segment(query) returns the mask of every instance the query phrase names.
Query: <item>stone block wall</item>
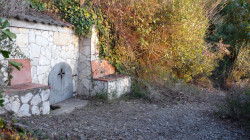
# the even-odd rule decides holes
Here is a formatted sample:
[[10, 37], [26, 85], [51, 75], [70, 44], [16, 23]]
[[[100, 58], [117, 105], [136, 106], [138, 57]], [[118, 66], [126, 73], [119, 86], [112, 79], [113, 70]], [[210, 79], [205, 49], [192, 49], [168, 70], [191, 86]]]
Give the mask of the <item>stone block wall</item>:
[[81, 95], [87, 96], [91, 96], [92, 81], [91, 64], [91, 37], [87, 38], [80, 37], [80, 42], [79, 61], [79, 65], [78, 70], [79, 74], [78, 79], [78, 94]]
[[[77, 92], [78, 72], [79, 45], [78, 37], [74, 33], [72, 29], [66, 27], [62, 27], [47, 25], [39, 23], [28, 22], [19, 20], [13, 19], [9, 20], [11, 25], [10, 30], [17, 35], [16, 43], [20, 48], [23, 53], [29, 58], [31, 59], [31, 72], [32, 82], [39, 84], [48, 85], [48, 76], [53, 66], [60, 62], [64, 62], [68, 63], [71, 67], [74, 75], [73, 80], [74, 92]], [[2, 69], [5, 78], [2, 80], [6, 80], [6, 77], [8, 74], [5, 69]], [[6, 61], [2, 61], [2, 63], [7, 63]]]
[[[11, 25], [10, 30], [17, 35], [16, 43], [20, 48], [21, 50], [27, 57], [31, 59], [31, 72], [32, 82], [34, 83], [48, 85], [48, 76], [51, 69], [54, 65], [61, 62], [65, 62], [69, 64], [73, 71], [73, 75], [78, 74], [77, 68], [78, 64], [78, 52], [79, 48], [78, 41], [78, 37], [74, 35], [74, 33], [71, 29], [64, 27], [60, 27], [47, 25], [38, 23], [28, 22], [23, 21], [19, 20], [13, 19], [9, 20]], [[78, 90], [77, 89], [77, 78], [74, 78], [73, 83], [74, 81], [74, 91]], [[2, 70], [6, 78], [7, 74], [3, 68]], [[3, 63], [7, 63], [5, 60]]]
[[42, 115], [49, 114], [50, 112], [49, 94], [49, 90], [48, 87], [42, 87], [44, 88], [39, 88], [13, 93], [4, 94], [4, 106], [0, 108], [0, 114], [2, 114], [8, 112], [12, 112], [19, 117], [29, 116], [34, 115]]

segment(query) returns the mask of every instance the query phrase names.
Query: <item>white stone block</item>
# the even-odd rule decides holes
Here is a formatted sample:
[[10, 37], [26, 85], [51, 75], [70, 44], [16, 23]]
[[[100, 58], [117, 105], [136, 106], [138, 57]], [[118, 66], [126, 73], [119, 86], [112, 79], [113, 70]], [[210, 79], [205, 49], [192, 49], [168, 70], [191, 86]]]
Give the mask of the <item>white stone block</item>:
[[53, 35], [53, 31], [49, 31], [49, 36], [52, 37]]
[[38, 106], [32, 106], [31, 111], [33, 116], [34, 115], [40, 115], [40, 111]]
[[40, 35], [42, 34], [40, 30], [35, 30], [35, 35], [39, 36]]
[[39, 65], [43, 66], [47, 66], [50, 65], [50, 60], [46, 57], [42, 55], [41, 54], [39, 61]]
[[9, 103], [9, 99], [6, 97], [4, 97], [3, 100], [4, 100], [3, 105], [7, 105], [5, 104]]
[[12, 102], [11, 110], [16, 113], [17, 113], [19, 109], [21, 104], [20, 105], [20, 100], [17, 98], [16, 100]]
[[51, 66], [37, 66], [37, 75], [41, 75], [44, 74], [49, 71], [50, 67]]
[[24, 55], [26, 56], [30, 56], [30, 49], [29, 51], [28, 47], [19, 47], [19, 48]]
[[50, 105], [49, 101], [45, 101], [47, 102], [43, 102], [42, 107], [41, 105], [40, 111], [41, 111], [43, 115], [51, 113], [50, 112]]
[[16, 39], [16, 44], [19, 45], [27, 45], [28, 43], [28, 34], [16, 34], [17, 38]]
[[45, 37], [40, 36], [36, 36], [36, 44], [43, 46], [48, 46], [49, 42]]
[[41, 98], [38, 94], [36, 95], [35, 95], [32, 99], [30, 103], [32, 104], [30, 105], [37, 105], [41, 102]]
[[40, 57], [41, 47], [42, 46], [39, 46], [36, 44], [33, 43], [29, 45], [30, 51], [31, 56], [30, 54], [31, 58], [31, 59]]
[[37, 75], [37, 70], [36, 66], [32, 66], [31, 69], [31, 71], [32, 77]]
[[23, 96], [21, 96], [21, 102], [24, 103], [28, 103], [31, 99], [33, 97], [32, 93], [28, 93]]
[[20, 32], [19, 28], [11, 27], [10, 26], [10, 30], [12, 33], [19, 34]]
[[32, 83], [36, 83], [39, 84], [38, 79], [36, 75], [35, 75], [33, 76], [32, 77]]
[[39, 64], [39, 58], [35, 58], [31, 59], [31, 66], [38, 66]]
[[43, 30], [42, 35], [44, 38], [48, 38], [49, 36], [49, 32], [48, 31], [44, 31]]
[[12, 108], [11, 103], [8, 103], [4, 105], [4, 107], [7, 111], [11, 111]]
[[36, 36], [34, 31], [32, 29], [29, 33], [29, 43], [35, 43]]
[[49, 90], [43, 90], [41, 94], [42, 100], [43, 101], [47, 101], [49, 98], [49, 92], [50, 94]]
[[54, 44], [57, 45], [66, 46], [70, 45], [71, 41], [71, 34], [68, 33], [56, 32], [54, 34]]
[[17, 114], [18, 117], [31, 116], [31, 114], [29, 112], [30, 107], [29, 109], [30, 106], [27, 104], [23, 104]]
[[29, 33], [29, 29], [23, 28], [19, 28], [19, 32], [22, 33], [26, 34]]
[[46, 52], [45, 55], [50, 61], [52, 57], [51, 50], [51, 49], [46, 48]]
[[38, 82], [39, 84], [43, 84], [44, 75], [40, 75], [36, 76], [38, 77]]
[[55, 45], [51, 42], [49, 42], [49, 46], [52, 46]]
[[54, 40], [54, 38], [52, 36], [48, 38], [48, 41], [53, 42]]
[[41, 47], [41, 54], [44, 55], [45, 55], [46, 51], [46, 47]]

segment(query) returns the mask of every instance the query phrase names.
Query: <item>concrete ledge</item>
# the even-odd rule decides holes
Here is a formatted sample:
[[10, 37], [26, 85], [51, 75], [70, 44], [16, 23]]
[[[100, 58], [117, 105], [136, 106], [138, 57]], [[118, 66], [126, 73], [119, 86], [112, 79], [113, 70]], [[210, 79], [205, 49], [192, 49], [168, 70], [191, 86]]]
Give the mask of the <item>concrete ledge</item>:
[[93, 84], [94, 82], [94, 86], [92, 92], [93, 95], [105, 93], [109, 94], [108, 95], [108, 99], [113, 99], [118, 98], [122, 95], [126, 93], [130, 92], [131, 88], [131, 78], [128, 76], [123, 75], [119, 75], [113, 74], [114, 75], [110, 75], [94, 79]]
[[34, 115], [38, 115], [42, 114], [43, 115], [48, 114], [50, 113], [50, 109], [49, 96], [50, 92], [48, 88], [48, 86], [37, 84], [29, 83], [25, 83], [27, 84], [23, 84], [11, 86], [5, 86], [3, 90], [5, 91], [3, 95], [4, 102], [4, 106], [0, 108], [0, 114], [5, 114], [3, 113], [11, 112], [15, 114], [16, 116], [21, 117], [29, 116]]
[[59, 27], [54, 25], [50, 25], [39, 23], [30, 22], [14, 19], [8, 19], [10, 23], [11, 26], [10, 27], [24, 28], [29, 29], [34, 29], [47, 31], [62, 32], [73, 34], [74, 34], [74, 32], [71, 28], [67, 27]]

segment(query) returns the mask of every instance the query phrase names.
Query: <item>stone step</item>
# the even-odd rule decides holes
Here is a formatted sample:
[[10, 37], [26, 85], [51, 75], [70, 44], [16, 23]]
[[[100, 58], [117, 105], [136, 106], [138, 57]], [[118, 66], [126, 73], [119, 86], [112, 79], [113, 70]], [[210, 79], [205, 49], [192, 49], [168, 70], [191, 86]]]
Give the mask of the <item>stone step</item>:
[[125, 94], [130, 92], [131, 88], [131, 79], [129, 76], [118, 74], [111, 74], [113, 75], [108, 75], [101, 77], [93, 79], [94, 85], [93, 90], [92, 88], [92, 93], [93, 95], [100, 94], [107, 94], [109, 100], [115, 99], [121, 97], [121, 95]]
[[51, 106], [52, 115], [61, 115], [65, 114], [70, 113], [76, 109], [78, 109], [86, 106], [88, 102], [87, 100], [83, 100], [74, 98], [70, 98], [70, 99], [65, 100], [61, 102], [55, 104]]

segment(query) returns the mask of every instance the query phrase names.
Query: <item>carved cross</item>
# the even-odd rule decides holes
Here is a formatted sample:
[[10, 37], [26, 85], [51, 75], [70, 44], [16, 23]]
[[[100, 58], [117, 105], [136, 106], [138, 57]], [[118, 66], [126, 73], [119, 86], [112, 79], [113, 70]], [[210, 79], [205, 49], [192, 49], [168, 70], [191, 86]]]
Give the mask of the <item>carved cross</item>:
[[60, 73], [57, 75], [61, 76], [61, 80], [64, 74], [65, 74], [62, 69], [61, 69]]

